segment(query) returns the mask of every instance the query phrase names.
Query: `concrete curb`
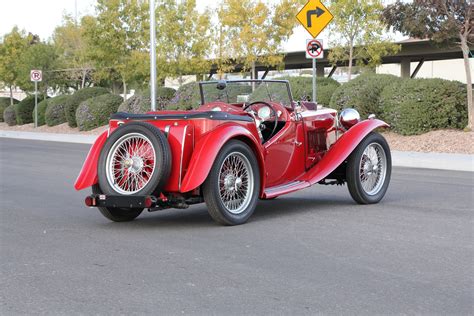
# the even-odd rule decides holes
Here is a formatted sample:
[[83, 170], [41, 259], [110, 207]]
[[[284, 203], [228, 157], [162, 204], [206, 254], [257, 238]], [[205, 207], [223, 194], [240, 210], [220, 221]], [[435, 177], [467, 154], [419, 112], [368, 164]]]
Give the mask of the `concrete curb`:
[[[474, 155], [462, 154], [438, 153], [403, 152], [399, 151], [392, 151], [392, 164], [396, 167], [421, 168], [426, 169], [435, 169], [474, 172]], [[0, 138], [9, 138], [35, 140], [62, 142], [86, 144], [92, 144], [99, 135], [60, 134], [50, 133], [20, 132], [22, 131], [4, 131], [0, 130]]]
[[99, 135], [91, 135], [69, 134], [43, 133], [35, 132], [12, 131], [8, 131], [0, 130], [0, 138], [12, 138], [17, 139], [38, 140], [45, 141], [66, 142], [71, 143], [92, 144]]

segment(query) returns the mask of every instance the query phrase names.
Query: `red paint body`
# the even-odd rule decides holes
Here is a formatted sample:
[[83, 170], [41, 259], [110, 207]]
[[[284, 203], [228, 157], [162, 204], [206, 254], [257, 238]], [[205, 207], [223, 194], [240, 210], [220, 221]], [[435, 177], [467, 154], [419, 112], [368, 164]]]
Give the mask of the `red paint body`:
[[[172, 157], [171, 175], [163, 190], [164, 194], [183, 195], [200, 195], [200, 187], [207, 177], [217, 155], [224, 144], [232, 139], [238, 139], [248, 144], [252, 149], [259, 164], [261, 181], [260, 198], [270, 198], [303, 189], [324, 179], [343, 163], [364, 137], [376, 128], [389, 126], [385, 123], [376, 119], [362, 121], [346, 131], [339, 129], [337, 122], [337, 111], [330, 109], [308, 110], [303, 107], [302, 111], [296, 111], [275, 103], [271, 103], [280, 113], [279, 120], [282, 128], [270, 139], [262, 144], [255, 122], [251, 121], [207, 119], [153, 119], [153, 115], [193, 114], [209, 110], [218, 106], [224, 112], [235, 115], [248, 116], [238, 104], [228, 104], [221, 102], [214, 102], [202, 106], [196, 111], [173, 111], [151, 112], [149, 118], [144, 121], [154, 125], [167, 135]], [[91, 186], [97, 182], [97, 163], [100, 153], [109, 133], [113, 133], [119, 124], [118, 120], [111, 120], [109, 130], [100, 135], [92, 147], [76, 182], [75, 189], [80, 190]], [[124, 124], [131, 120], [119, 120]]]

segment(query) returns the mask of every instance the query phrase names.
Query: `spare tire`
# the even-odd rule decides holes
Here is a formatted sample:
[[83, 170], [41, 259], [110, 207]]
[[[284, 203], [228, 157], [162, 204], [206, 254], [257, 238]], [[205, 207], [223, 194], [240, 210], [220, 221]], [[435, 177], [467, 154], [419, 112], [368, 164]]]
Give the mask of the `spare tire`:
[[153, 194], [158, 195], [168, 180], [171, 168], [171, 153], [168, 142], [164, 134], [156, 127], [148, 123], [140, 122], [131, 122], [118, 127], [109, 137], [103, 147], [98, 162], [98, 179], [100, 188], [103, 193], [109, 195], [149, 195]]

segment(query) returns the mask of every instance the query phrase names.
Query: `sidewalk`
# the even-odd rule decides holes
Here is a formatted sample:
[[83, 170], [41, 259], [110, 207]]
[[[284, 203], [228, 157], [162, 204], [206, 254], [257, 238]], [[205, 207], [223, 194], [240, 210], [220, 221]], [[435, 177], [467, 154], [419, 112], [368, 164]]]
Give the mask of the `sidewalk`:
[[[392, 166], [399, 167], [435, 169], [461, 171], [467, 171], [474, 172], [474, 155], [462, 154], [407, 152], [397, 151], [392, 151]], [[42, 133], [11, 131], [6, 131], [0, 130], [0, 138], [5, 138], [24, 139], [45, 141], [66, 142], [73, 143], [92, 144], [99, 135], [56, 134], [54, 133]]]

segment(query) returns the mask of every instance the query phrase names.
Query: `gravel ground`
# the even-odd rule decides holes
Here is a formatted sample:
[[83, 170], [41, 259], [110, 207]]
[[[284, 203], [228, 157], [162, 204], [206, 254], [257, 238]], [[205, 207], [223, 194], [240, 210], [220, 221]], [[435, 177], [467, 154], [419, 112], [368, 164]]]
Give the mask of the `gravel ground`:
[[[429, 132], [421, 135], [409, 136], [404, 136], [391, 132], [387, 132], [383, 133], [389, 143], [392, 150], [403, 151], [426, 152], [456, 153], [467, 154], [474, 154], [474, 132], [467, 132], [455, 130], [439, 130]], [[79, 131], [78, 128], [70, 128], [66, 123], [53, 127], [41, 126], [35, 130], [33, 124], [29, 124], [18, 126], [9, 126], [5, 123], [0, 123], [0, 130], [36, 132], [57, 133], [69, 134], [98, 135], [108, 127], [106, 125], [90, 131]]]
[[430, 152], [453, 153], [470, 154], [474, 154], [474, 132], [467, 132], [455, 130], [436, 130], [438, 131], [433, 131], [420, 135], [408, 136], [404, 136], [391, 132], [385, 132], [384, 135], [389, 143], [391, 149], [401, 151]]

